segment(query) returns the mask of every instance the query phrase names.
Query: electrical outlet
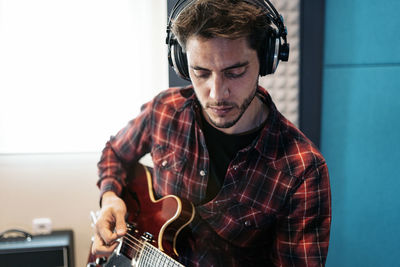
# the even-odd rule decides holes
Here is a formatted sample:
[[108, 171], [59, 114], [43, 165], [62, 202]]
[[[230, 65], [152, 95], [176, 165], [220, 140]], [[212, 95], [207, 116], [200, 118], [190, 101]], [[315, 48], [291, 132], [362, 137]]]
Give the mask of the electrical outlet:
[[52, 230], [52, 222], [50, 218], [36, 218], [32, 220], [32, 224], [33, 234], [50, 234]]

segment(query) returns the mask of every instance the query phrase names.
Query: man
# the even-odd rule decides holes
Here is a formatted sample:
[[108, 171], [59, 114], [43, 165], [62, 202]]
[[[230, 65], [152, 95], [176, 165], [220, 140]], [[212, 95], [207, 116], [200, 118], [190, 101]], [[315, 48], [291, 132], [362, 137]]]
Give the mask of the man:
[[197, 0], [187, 5], [172, 22], [172, 29], [187, 57], [187, 70], [192, 86], [165, 90], [144, 106], [140, 115], [131, 122], [106, 144], [99, 165], [101, 196], [101, 215], [97, 223], [93, 252], [99, 255], [109, 255], [117, 245], [114, 241], [126, 233], [125, 218], [126, 206], [119, 196], [126, 184], [126, 172], [124, 166], [133, 164], [150, 151], [154, 163], [153, 176], [154, 193], [159, 197], [172, 194], [191, 201], [197, 210], [195, 218], [180, 236], [179, 245], [180, 262], [187, 266], [321, 266], [325, 264], [328, 249], [331, 213], [329, 177], [325, 161], [315, 146], [297, 129], [279, 113], [266, 90], [258, 86], [259, 74], [265, 74], [265, 39], [271, 31], [271, 21], [257, 1], [219, 0]]

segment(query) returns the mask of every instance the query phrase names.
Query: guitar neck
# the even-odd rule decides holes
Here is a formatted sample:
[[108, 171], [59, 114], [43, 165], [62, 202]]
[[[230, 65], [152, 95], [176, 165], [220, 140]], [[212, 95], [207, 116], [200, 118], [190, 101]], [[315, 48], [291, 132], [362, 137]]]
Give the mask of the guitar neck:
[[141, 238], [136, 238], [130, 235], [124, 237], [118, 252], [121, 253], [127, 257], [132, 261], [132, 266], [141, 267], [163, 266], [174, 267], [185, 267], [183, 265], [165, 253], [158, 249], [152, 245], [146, 240]]
[[137, 260], [137, 265], [138, 267], [142, 267], [159, 266], [184, 267], [184, 265], [183, 265], [166, 254], [146, 242], [145, 242], [142, 250]]

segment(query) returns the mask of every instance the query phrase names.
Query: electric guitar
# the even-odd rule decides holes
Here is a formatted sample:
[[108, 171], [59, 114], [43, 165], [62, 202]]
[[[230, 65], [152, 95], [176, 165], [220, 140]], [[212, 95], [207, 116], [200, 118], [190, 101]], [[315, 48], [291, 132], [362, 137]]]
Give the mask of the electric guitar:
[[195, 213], [193, 204], [190, 202], [172, 195], [166, 196], [156, 201], [153, 193], [151, 172], [146, 167], [138, 163], [132, 168], [128, 174], [128, 184], [122, 197], [127, 207], [127, 234], [121, 238], [119, 245], [108, 259], [104, 258], [98, 258], [90, 253], [87, 267], [151, 267], [156, 266], [185, 267], [177, 261], [178, 253], [176, 249], [177, 238], [180, 231], [192, 221]]

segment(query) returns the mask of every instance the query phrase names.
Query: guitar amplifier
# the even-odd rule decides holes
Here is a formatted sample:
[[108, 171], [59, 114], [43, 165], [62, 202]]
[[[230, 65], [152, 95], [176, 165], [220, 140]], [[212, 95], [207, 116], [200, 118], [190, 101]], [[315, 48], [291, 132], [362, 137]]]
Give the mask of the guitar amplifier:
[[23, 231], [17, 230], [8, 230], [0, 236], [0, 266], [9, 267], [74, 267], [74, 258], [73, 235], [72, 230], [54, 231], [50, 234], [44, 235], [31, 235]]

